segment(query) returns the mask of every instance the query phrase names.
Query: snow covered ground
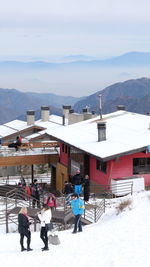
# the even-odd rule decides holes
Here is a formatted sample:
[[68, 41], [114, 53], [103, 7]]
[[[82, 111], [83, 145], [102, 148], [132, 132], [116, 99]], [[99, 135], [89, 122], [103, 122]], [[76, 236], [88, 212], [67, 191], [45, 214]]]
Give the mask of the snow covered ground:
[[[19, 235], [18, 233], [13, 233], [5, 234], [3, 227], [0, 230], [0, 265], [8, 267], [16, 266], [17, 267], [34, 267], [32, 266], [41, 267], [45, 266], [58, 267], [150, 267], [150, 260], [149, 256], [150, 246], [150, 191], [139, 193], [132, 196], [111, 200], [111, 205], [107, 205], [106, 212], [100, 220], [95, 224], [83, 227], [83, 232], [73, 235], [71, 230], [59, 232], [59, 236], [61, 243], [59, 246], [49, 245], [49, 251], [42, 252], [41, 248], [43, 244], [39, 236], [39, 232], [32, 232], [32, 239], [31, 246], [34, 250], [30, 252], [20, 252]], [[117, 208], [120, 202], [130, 198], [132, 200], [132, 204], [122, 212], [118, 213]]]

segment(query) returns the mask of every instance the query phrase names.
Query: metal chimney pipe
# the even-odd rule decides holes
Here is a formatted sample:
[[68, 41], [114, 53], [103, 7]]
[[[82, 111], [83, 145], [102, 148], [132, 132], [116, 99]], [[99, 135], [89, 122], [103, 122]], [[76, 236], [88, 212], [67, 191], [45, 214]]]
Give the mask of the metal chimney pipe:
[[100, 115], [100, 119], [102, 119], [102, 95], [100, 93], [99, 98], [99, 105]]
[[65, 115], [63, 115], [62, 118], [62, 125], [65, 125]]

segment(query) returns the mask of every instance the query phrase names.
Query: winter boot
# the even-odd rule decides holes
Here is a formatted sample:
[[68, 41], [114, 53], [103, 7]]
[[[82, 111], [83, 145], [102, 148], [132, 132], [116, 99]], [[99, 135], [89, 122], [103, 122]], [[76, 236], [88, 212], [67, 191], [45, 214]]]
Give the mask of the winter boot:
[[21, 250], [22, 252], [28, 250], [26, 248], [22, 247]]

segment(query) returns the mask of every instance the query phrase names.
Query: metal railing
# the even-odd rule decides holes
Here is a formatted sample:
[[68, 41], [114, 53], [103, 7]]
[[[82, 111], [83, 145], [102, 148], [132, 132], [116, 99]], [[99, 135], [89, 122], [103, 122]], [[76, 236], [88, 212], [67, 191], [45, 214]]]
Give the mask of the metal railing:
[[104, 197], [101, 201], [97, 202], [94, 203], [96, 204], [87, 204], [85, 205], [84, 218], [90, 222], [97, 222], [101, 217], [104, 214], [105, 210], [105, 199]]
[[110, 185], [91, 185], [90, 187], [90, 191], [94, 198], [111, 198], [120, 196], [124, 196], [128, 194], [133, 194], [133, 183], [132, 181], [122, 182], [124, 181], [119, 181], [119, 183]]

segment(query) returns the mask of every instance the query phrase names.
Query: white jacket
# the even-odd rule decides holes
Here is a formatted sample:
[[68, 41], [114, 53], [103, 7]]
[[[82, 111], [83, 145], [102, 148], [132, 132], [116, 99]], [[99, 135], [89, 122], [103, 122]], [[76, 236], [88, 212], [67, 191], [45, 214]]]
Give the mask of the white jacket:
[[39, 218], [41, 223], [41, 227], [45, 227], [45, 224], [50, 223], [51, 218], [52, 216], [51, 209], [47, 209], [49, 210], [43, 210], [38, 214], [38, 218]]

